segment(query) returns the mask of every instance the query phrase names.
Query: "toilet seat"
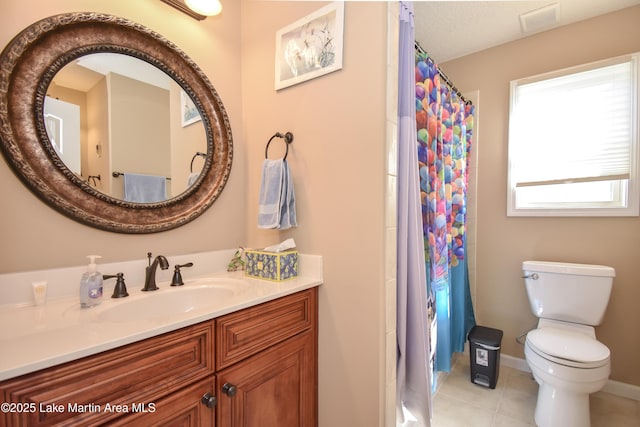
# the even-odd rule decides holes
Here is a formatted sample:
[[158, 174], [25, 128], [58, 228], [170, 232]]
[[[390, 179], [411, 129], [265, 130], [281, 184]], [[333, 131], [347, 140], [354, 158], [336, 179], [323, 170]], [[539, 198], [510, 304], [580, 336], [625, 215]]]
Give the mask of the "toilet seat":
[[553, 362], [566, 366], [587, 369], [600, 367], [606, 364], [609, 360], [610, 352], [606, 346], [595, 339], [582, 333], [571, 331], [563, 328], [545, 327], [544, 328], [536, 329], [528, 333], [526, 340], [532, 350], [542, 357]]

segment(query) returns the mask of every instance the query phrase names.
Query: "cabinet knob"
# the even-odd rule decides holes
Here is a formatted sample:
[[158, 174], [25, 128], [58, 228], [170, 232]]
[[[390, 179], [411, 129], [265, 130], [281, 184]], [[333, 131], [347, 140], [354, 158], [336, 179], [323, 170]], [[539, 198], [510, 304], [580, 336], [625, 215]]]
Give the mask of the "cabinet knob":
[[216, 405], [217, 401], [216, 397], [211, 393], [207, 392], [202, 396], [201, 401], [204, 404], [209, 408], [213, 408]]
[[235, 396], [237, 389], [234, 385], [229, 383], [225, 383], [222, 387], [222, 392], [228, 396], [231, 397]]

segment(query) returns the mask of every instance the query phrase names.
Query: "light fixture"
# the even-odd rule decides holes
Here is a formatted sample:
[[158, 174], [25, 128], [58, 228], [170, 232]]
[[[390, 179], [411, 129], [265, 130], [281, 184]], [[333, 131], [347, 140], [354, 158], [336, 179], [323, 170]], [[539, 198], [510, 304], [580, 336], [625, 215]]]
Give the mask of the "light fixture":
[[219, 0], [185, 0], [186, 5], [192, 10], [197, 13], [206, 16], [214, 16], [218, 14], [222, 11], [222, 6]]
[[218, 14], [222, 11], [222, 6], [219, 0], [160, 0], [163, 2], [198, 20], [206, 19], [207, 16], [213, 16]]

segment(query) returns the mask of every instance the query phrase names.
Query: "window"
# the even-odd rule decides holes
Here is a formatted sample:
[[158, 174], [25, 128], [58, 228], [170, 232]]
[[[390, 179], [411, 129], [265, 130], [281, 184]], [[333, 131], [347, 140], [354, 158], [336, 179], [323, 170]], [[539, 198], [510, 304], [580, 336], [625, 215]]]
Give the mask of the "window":
[[638, 62], [640, 53], [542, 75], [512, 81], [509, 132], [509, 169], [508, 216], [638, 216], [638, 184]]

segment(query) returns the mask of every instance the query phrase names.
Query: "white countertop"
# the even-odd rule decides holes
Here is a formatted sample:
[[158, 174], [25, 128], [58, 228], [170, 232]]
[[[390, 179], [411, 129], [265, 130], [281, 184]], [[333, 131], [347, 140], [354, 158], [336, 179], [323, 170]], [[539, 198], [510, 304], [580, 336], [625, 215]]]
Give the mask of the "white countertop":
[[[320, 285], [322, 281], [321, 266], [319, 272], [311, 270], [312, 276], [301, 276], [282, 282], [274, 282], [249, 278], [242, 272], [222, 272], [186, 279], [183, 287], [170, 287], [168, 282], [158, 282], [159, 290], [151, 292], [142, 292], [139, 286], [131, 286], [127, 283], [129, 298], [111, 299], [111, 286], [105, 282], [103, 301], [98, 307], [80, 309], [78, 297], [66, 297], [48, 301], [44, 306], [0, 306], [0, 346], [3, 350], [0, 354], [0, 381], [121, 346], [207, 320], [248, 307]], [[105, 314], [120, 304], [131, 304], [142, 299], [160, 298], [165, 299], [169, 293], [179, 293], [206, 284], [208, 279], [216, 283], [225, 283], [227, 287], [233, 289], [232, 295], [226, 296], [188, 312], [167, 315], [151, 314], [151, 318], [143, 320], [105, 320]]]

